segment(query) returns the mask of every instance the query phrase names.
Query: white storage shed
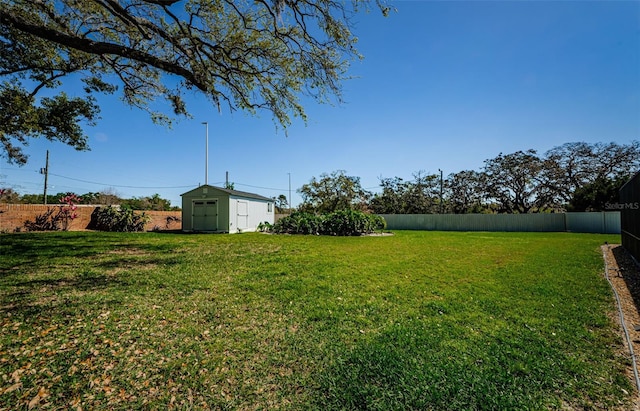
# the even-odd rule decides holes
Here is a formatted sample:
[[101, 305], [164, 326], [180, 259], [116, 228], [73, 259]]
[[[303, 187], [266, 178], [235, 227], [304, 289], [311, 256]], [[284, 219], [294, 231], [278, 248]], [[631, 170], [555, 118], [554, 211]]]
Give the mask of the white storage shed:
[[256, 231], [258, 225], [263, 222], [274, 223], [274, 200], [257, 194], [250, 193], [207, 185], [204, 185], [182, 194], [182, 223], [183, 231], [210, 232], [223, 232], [232, 233]]

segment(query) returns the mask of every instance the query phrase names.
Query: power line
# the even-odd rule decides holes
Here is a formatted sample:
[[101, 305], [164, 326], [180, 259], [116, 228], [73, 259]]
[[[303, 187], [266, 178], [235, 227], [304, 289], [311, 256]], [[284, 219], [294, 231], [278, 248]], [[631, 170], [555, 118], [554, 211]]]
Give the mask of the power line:
[[287, 189], [278, 188], [274, 188], [257, 186], [250, 185], [246, 184], [236, 183], [235, 182], [232, 184], [236, 185], [254, 188], [269, 190], [278, 191], [286, 191]]
[[163, 189], [182, 188], [186, 188], [193, 187], [193, 185], [183, 186], [139, 186], [121, 185], [117, 185], [97, 182], [85, 180], [64, 176], [57, 174], [53, 173], [49, 173], [50, 175], [70, 180], [90, 184], [106, 186], [114, 187], [119, 188], [125, 188], [148, 189]]
[[[190, 188], [196, 185], [168, 186], [143, 186], [123, 185], [119, 185], [101, 182], [92, 181], [65, 176], [54, 173], [48, 173], [50, 175], [65, 179], [89, 184], [105, 186], [117, 188], [149, 189], [165, 189]], [[278, 188], [258, 186], [234, 182], [234, 185], [259, 189], [283, 192], [287, 192], [288, 188]], [[379, 186], [373, 186], [364, 188], [368, 190], [379, 188]], [[214, 182], [213, 185], [222, 185], [224, 182]], [[32, 170], [37, 173], [39, 170]], [[29, 183], [32, 184], [40, 184], [38, 183]], [[28, 171], [26, 170], [18, 170], [21, 171]]]
[[[89, 184], [113, 187], [116, 188], [150, 189], [165, 189], [190, 188], [195, 186], [193, 185], [169, 186], [144, 186], [122, 185], [118, 185], [75, 178], [53, 173], [49, 173], [49, 175], [65, 179]], [[234, 182], [234, 185], [259, 189], [283, 192], [287, 192], [288, 188], [278, 188], [259, 186]], [[377, 185], [372, 187], [365, 187], [366, 190], [377, 188], [379, 188]], [[224, 182], [214, 182], [213, 185], [222, 185]], [[35, 173], [40, 172], [37, 170], [33, 170]], [[26, 170], [18, 170], [21, 171], [28, 171]]]
[[[285, 192], [289, 189], [281, 188], [277, 188], [265, 187], [250, 185], [246, 184], [236, 183], [232, 183], [235, 185], [260, 189], [276, 191]], [[371, 187], [366, 187], [363, 189], [368, 190], [378, 189], [381, 187], [377, 186], [373, 186]]]
[[[178, 186], [141, 186], [119, 185], [104, 183], [97, 182], [74, 178], [53, 173], [50, 173], [50, 175], [70, 180], [91, 184], [107, 186], [118, 188], [125, 188], [148, 189], [162, 189], [183, 188], [187, 188], [194, 187], [194, 185]], [[277, 191], [286, 191], [286, 189], [257, 186], [239, 183], [233, 183], [236, 185], [254, 188]], [[222, 184], [222, 182], [216, 182], [212, 184]]]
[[[91, 181], [62, 175], [54, 173], [49, 173], [49, 175], [54, 176], [65, 179], [84, 183], [89, 184], [113, 187], [116, 188], [124, 188], [147, 189], [163, 189], [186, 188], [190, 188], [196, 185], [170, 186], [143, 186], [121, 185], [112, 184], [108, 183]], [[246, 184], [238, 183], [234, 183], [234, 185], [268, 190], [279, 191], [285, 191], [288, 189], [280, 188], [265, 187]], [[225, 182], [220, 181], [212, 183], [214, 185], [221, 185]], [[30, 183], [35, 185], [40, 183]], [[37, 173], [37, 170], [32, 170]]]

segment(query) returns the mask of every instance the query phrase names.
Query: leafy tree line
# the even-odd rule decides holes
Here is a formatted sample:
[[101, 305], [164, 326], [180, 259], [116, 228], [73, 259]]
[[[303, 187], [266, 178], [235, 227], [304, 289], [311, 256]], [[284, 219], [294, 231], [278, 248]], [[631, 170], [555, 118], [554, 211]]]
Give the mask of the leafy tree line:
[[[297, 190], [304, 200], [297, 211], [316, 214], [326, 214], [344, 210], [352, 210], [382, 214], [477, 213], [521, 213], [575, 211], [600, 211], [606, 209], [606, 204], [618, 202], [618, 190], [640, 166], [640, 143], [635, 141], [627, 145], [614, 143], [569, 143], [553, 148], [541, 156], [535, 150], [519, 151], [509, 154], [502, 154], [484, 161], [485, 165], [479, 170], [465, 170], [450, 174], [441, 181], [439, 175], [417, 171], [409, 181], [399, 177], [380, 178], [381, 191], [375, 194], [362, 188], [359, 177], [349, 176], [342, 170], [322, 174]], [[115, 193], [106, 191], [98, 193], [87, 193], [78, 197], [82, 204], [120, 205], [137, 210], [176, 210], [180, 207], [171, 207], [170, 202], [157, 194], [147, 197], [119, 198]], [[0, 202], [43, 204], [43, 195], [30, 194], [20, 195], [9, 188], [0, 190]], [[277, 213], [287, 212], [289, 206], [286, 196], [281, 194], [274, 200]], [[59, 193], [48, 197], [48, 204], [57, 204], [61, 198], [71, 193]]]
[[[79, 204], [104, 205], [117, 205], [134, 210], [173, 211], [180, 210], [180, 207], [172, 206], [170, 200], [162, 198], [157, 192], [151, 196], [135, 197], [127, 199], [121, 198], [114, 192], [109, 190], [101, 192], [91, 192], [81, 195], [77, 195], [73, 193], [58, 193], [54, 195], [47, 195], [47, 204], [60, 204], [61, 199], [73, 194]], [[21, 195], [10, 188], [5, 189], [0, 189], [0, 203], [23, 204], [44, 204], [44, 199], [43, 194], [25, 194]]]
[[618, 202], [618, 190], [640, 167], [640, 142], [634, 141], [629, 144], [605, 143], [590, 144], [582, 142], [564, 144], [539, 155], [535, 150], [519, 151], [509, 154], [502, 154], [484, 161], [484, 166], [479, 170], [465, 170], [450, 174], [441, 180], [440, 176], [421, 171], [414, 173], [411, 180], [396, 177], [380, 179], [381, 192], [374, 194], [362, 188], [358, 177], [348, 176], [341, 170], [314, 178], [298, 190], [303, 199], [300, 209], [307, 212], [326, 213], [347, 209], [367, 211], [380, 214], [479, 213], [523, 213], [577, 211], [600, 211], [606, 209], [606, 204]]

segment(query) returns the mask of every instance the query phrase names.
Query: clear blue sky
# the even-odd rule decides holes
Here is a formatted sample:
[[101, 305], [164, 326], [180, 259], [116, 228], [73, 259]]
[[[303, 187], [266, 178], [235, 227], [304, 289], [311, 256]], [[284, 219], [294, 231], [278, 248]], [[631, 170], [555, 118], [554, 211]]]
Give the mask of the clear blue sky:
[[627, 143], [640, 139], [640, 1], [470, 2], [396, 1], [397, 12], [384, 19], [378, 12], [357, 15], [358, 48], [366, 59], [352, 63], [350, 74], [356, 78], [344, 82], [344, 105], [333, 106], [307, 102], [308, 124], [294, 122], [287, 134], [276, 128], [267, 111], [254, 118], [241, 112], [219, 112], [203, 98], [195, 95], [188, 102], [194, 118], [177, 123], [171, 131], [153, 124], [146, 113], [123, 106], [115, 96], [101, 99], [102, 119], [96, 127], [87, 128], [92, 152], [77, 152], [64, 145], [35, 139], [26, 150], [31, 159], [25, 167], [12, 166], [0, 158], [0, 186], [11, 187], [21, 193], [42, 193], [44, 177], [37, 172], [44, 165], [46, 149], [50, 150], [49, 193], [72, 191], [80, 194], [111, 189], [123, 197], [159, 195], [180, 206], [180, 194], [204, 183], [205, 121], [209, 122], [209, 184], [223, 184], [226, 170], [237, 189], [269, 196], [288, 195], [288, 172], [290, 176], [294, 206], [301, 201], [295, 190], [319, 174], [340, 169], [360, 178], [362, 186], [376, 192], [380, 177], [412, 178], [412, 173], [421, 170], [436, 174], [440, 168], [446, 174], [471, 169], [480, 170], [484, 160], [519, 150], [536, 149], [541, 154], [558, 145], [573, 141]]

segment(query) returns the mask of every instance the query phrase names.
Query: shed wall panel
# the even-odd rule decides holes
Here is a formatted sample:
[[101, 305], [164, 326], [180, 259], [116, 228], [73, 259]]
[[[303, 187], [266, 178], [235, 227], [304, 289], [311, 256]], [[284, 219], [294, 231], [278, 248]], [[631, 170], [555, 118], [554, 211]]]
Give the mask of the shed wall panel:
[[[182, 210], [183, 230], [190, 231], [224, 231], [228, 224], [228, 202], [229, 195], [210, 186], [201, 186], [182, 195]], [[194, 202], [214, 202], [218, 203], [216, 205], [217, 213], [206, 210], [206, 217], [203, 215], [196, 215], [196, 211], [194, 208]], [[201, 208], [198, 213], [205, 213]]]
[[[232, 232], [237, 232], [238, 228], [242, 231], [255, 231], [260, 223], [265, 222], [273, 224], [274, 222], [273, 202], [247, 199], [234, 197], [232, 196], [230, 200], [230, 212], [229, 216], [231, 220], [236, 222], [229, 231]], [[269, 204], [271, 204], [271, 211], [269, 211]], [[244, 227], [242, 226], [240, 222], [244, 223]]]

